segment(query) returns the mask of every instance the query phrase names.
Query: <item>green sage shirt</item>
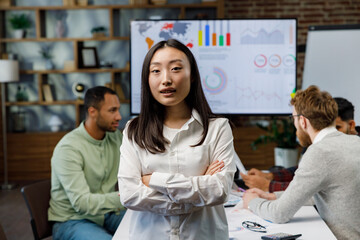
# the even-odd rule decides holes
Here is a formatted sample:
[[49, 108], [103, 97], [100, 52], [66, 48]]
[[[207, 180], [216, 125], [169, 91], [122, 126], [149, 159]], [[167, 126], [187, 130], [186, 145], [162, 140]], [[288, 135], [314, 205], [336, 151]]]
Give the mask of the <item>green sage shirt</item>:
[[96, 140], [89, 135], [84, 126], [84, 121], [80, 126], [64, 136], [56, 146], [51, 161], [51, 192], [50, 207], [48, 211], [48, 220], [55, 221], [63, 222], [69, 220], [87, 219], [103, 226], [104, 218], [104, 214], [110, 212], [124, 210], [125, 208], [121, 205], [118, 193], [115, 189], [120, 157], [120, 146], [122, 142], [122, 135], [120, 131], [112, 132], [107, 132], [103, 140]]

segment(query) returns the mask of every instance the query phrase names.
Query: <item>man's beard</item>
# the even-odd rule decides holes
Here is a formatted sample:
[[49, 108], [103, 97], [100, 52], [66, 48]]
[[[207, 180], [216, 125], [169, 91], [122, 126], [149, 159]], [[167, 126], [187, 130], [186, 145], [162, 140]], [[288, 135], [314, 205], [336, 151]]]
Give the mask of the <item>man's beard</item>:
[[299, 127], [296, 132], [296, 134], [299, 140], [301, 146], [303, 147], [307, 147], [311, 145], [312, 143], [311, 139], [308, 133], [307, 133], [300, 127]]
[[114, 132], [118, 129], [116, 128], [115, 128], [108, 126], [98, 124], [98, 128], [105, 132]]
[[115, 128], [110, 125], [100, 116], [99, 116], [96, 121], [97, 127], [101, 130], [105, 132], [114, 132], [118, 129], [116, 128]]

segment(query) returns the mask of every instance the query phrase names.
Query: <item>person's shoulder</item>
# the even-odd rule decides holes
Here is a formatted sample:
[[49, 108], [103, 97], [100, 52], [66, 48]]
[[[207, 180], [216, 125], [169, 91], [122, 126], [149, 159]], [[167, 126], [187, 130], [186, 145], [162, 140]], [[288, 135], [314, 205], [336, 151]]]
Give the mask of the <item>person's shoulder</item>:
[[78, 127], [74, 129], [64, 135], [61, 139], [59, 143], [64, 142], [66, 142], [74, 140], [80, 137], [80, 134], [79, 127]]
[[343, 134], [344, 136], [343, 135], [344, 139], [344, 142], [349, 145], [353, 145], [358, 146], [360, 143], [360, 137], [358, 135], [350, 134]]
[[213, 122], [217, 124], [227, 124], [229, 121], [227, 118], [219, 116], [219, 117], [210, 118], [210, 122]]
[[[328, 155], [330, 159], [331, 157], [329, 156], [337, 156], [338, 153], [344, 153], [345, 149], [350, 146], [358, 146], [360, 143], [360, 138], [355, 135], [351, 135], [340, 132], [339, 131], [335, 131], [325, 136], [322, 140], [315, 144], [310, 145], [304, 155], [310, 156], [319, 155]], [[360, 153], [360, 148], [359, 151]]]
[[120, 146], [122, 142], [123, 136], [122, 132], [118, 129], [116, 131], [112, 132], [107, 132], [107, 140], [108, 138], [109, 142], [113, 142], [114, 143], [118, 146]]
[[334, 142], [344, 144], [350, 142], [360, 142], [360, 138], [356, 135], [342, 133], [342, 132], [337, 131], [332, 133], [331, 133], [324, 137], [323, 141], [321, 141], [319, 142], [326, 145], [332, 142]]
[[210, 121], [210, 125], [218, 127], [230, 126], [229, 121], [227, 118], [221, 117], [217, 117], [215, 118], [211, 118]]
[[109, 138], [116, 140], [120, 140], [119, 139], [121, 140], [123, 137], [123, 136], [122, 132], [118, 129], [116, 131], [112, 132], [107, 132]]
[[85, 139], [82, 135], [80, 129], [78, 128], [76, 128], [64, 135], [58, 143], [56, 147], [71, 146], [75, 147], [82, 143]]
[[231, 127], [228, 119], [223, 117], [218, 117], [216, 118], [211, 118], [209, 124], [209, 130], [214, 129], [212, 130], [219, 131], [231, 131]]

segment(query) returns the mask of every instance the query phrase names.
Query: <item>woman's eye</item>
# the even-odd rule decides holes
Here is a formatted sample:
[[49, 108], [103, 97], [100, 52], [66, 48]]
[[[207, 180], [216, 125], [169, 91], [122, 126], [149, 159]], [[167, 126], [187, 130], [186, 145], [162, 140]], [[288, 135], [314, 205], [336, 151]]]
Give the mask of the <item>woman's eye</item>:
[[175, 67], [171, 70], [178, 71], [182, 69], [182, 67]]
[[150, 72], [155, 73], [161, 72], [159, 70], [155, 69]]

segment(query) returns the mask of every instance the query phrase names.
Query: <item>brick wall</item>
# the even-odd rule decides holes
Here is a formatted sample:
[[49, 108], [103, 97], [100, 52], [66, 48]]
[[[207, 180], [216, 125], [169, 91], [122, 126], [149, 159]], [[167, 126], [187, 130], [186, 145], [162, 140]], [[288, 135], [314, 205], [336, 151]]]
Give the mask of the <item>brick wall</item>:
[[[224, 0], [225, 10], [225, 18], [298, 18], [298, 45], [306, 44], [307, 30], [309, 25], [321, 25], [344, 24], [360, 24], [360, 0], [287, 0]], [[298, 88], [301, 87], [303, 67], [305, 55], [304, 53], [298, 53], [297, 59], [298, 61], [298, 74], [297, 78]]]

